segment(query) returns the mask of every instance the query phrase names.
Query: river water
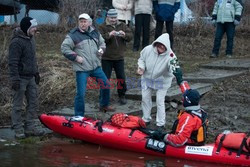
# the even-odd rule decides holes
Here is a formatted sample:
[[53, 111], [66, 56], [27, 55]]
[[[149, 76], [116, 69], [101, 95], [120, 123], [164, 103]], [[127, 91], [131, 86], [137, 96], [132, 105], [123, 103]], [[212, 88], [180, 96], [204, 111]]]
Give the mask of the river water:
[[118, 150], [107, 148], [98, 145], [82, 142], [71, 142], [74, 140], [65, 140], [61, 138], [54, 137], [38, 144], [23, 144], [13, 143], [0, 142], [0, 166], [3, 167], [117, 167], [144, 167], [142, 166], [151, 167], [161, 167], [165, 166], [176, 167], [221, 167], [224, 165], [218, 164], [208, 163], [196, 161], [190, 161], [181, 159], [171, 158], [164, 158], [152, 156], [144, 154]]

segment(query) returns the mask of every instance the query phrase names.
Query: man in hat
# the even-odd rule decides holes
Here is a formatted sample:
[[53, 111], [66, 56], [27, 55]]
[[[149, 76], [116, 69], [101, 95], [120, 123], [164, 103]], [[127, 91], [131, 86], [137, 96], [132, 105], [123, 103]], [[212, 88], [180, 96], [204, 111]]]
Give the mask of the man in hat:
[[61, 45], [61, 50], [64, 56], [71, 61], [73, 65], [73, 69], [76, 74], [76, 85], [75, 108], [75, 116], [84, 116], [85, 110], [85, 104], [84, 99], [86, 91], [87, 81], [88, 77], [94, 77], [100, 86], [101, 91], [100, 94], [100, 111], [106, 112], [115, 110], [109, 105], [110, 95], [110, 86], [108, 80], [101, 67], [101, 57], [104, 52], [106, 45], [102, 36], [98, 31], [91, 26], [92, 20], [88, 14], [84, 13], [79, 15], [78, 22], [78, 27], [74, 28], [69, 32]]
[[175, 147], [177, 147], [185, 145], [185, 144], [200, 145], [204, 144], [206, 136], [206, 131], [207, 115], [201, 108], [199, 103], [200, 99], [200, 95], [198, 91], [194, 89], [189, 89], [184, 92], [183, 97], [183, 105], [185, 109], [185, 110], [181, 111], [180, 110], [178, 114], [178, 118], [175, 122], [172, 128], [172, 132], [170, 134], [166, 134], [164, 137], [164, 141]]
[[100, 31], [105, 40], [107, 46], [106, 51], [103, 55], [102, 58], [102, 68], [108, 79], [110, 79], [112, 71], [113, 68], [115, 72], [117, 80], [117, 90], [120, 104], [122, 105], [126, 104], [126, 100], [125, 95], [127, 89], [125, 80], [124, 61], [124, 56], [126, 49], [126, 43], [130, 41], [132, 38], [132, 32], [131, 30], [125, 23], [118, 21], [117, 17], [117, 13], [116, 9], [110, 9], [107, 13], [107, 17], [105, 23], [101, 24], [99, 28]]
[[[14, 129], [16, 138], [24, 138], [27, 136], [32, 135], [36, 136], [43, 135], [45, 132], [41, 130], [35, 129], [35, 124], [34, 119], [37, 119], [38, 101], [37, 86], [39, 83], [40, 78], [38, 68], [36, 56], [35, 43], [34, 36], [37, 29], [37, 21], [30, 17], [24, 17], [20, 23], [20, 28], [15, 28], [13, 36], [9, 48], [9, 68], [11, 83], [11, 87], [14, 93], [13, 100], [13, 105], [11, 114], [12, 124], [12, 128]], [[22, 114], [23, 102], [25, 96], [27, 100], [25, 126], [23, 126]]]

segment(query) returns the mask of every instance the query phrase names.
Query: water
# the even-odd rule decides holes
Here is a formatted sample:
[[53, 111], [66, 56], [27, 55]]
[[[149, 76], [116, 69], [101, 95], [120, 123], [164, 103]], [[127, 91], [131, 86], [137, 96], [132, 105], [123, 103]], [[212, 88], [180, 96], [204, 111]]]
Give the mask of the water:
[[114, 167], [118, 166], [121, 167], [161, 167], [165, 166], [182, 167], [221, 167], [224, 165], [218, 164], [208, 163], [196, 161], [190, 161], [181, 159], [171, 158], [164, 158], [152, 156], [144, 154], [118, 150], [107, 148], [101, 146], [88, 143], [81, 142], [73, 143], [69, 140], [65, 140], [58, 138], [53, 138], [43, 143], [37, 144], [17, 144], [7, 145], [5, 141], [0, 142], [0, 166], [3, 167]]

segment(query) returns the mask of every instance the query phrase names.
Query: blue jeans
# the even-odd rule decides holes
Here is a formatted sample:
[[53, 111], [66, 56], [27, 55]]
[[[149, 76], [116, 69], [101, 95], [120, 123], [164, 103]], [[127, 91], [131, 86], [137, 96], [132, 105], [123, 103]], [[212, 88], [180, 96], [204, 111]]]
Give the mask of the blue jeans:
[[227, 43], [226, 50], [226, 54], [228, 54], [232, 55], [233, 46], [235, 31], [235, 26], [233, 22], [227, 22], [223, 24], [221, 23], [217, 23], [217, 25], [215, 37], [214, 44], [212, 52], [213, 53], [217, 55], [219, 54], [219, 50], [221, 45], [221, 41], [223, 37], [224, 33], [226, 33], [227, 37]]
[[110, 94], [110, 90], [109, 88], [110, 86], [108, 80], [106, 76], [102, 70], [101, 67], [99, 67], [94, 70], [88, 71], [77, 71], [76, 74], [76, 82], [77, 90], [75, 98], [75, 116], [84, 116], [85, 110], [85, 104], [84, 99], [86, 91], [88, 77], [95, 77], [97, 82], [100, 83], [100, 90], [101, 88], [99, 101], [100, 103], [100, 107], [104, 107], [109, 105]]

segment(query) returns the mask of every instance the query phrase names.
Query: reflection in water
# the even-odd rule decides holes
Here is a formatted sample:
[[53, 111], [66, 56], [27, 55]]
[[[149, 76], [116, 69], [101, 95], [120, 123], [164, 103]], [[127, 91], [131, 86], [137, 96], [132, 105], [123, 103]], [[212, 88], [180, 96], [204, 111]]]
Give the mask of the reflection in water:
[[36, 145], [27, 145], [5, 146], [0, 145], [0, 157], [1, 167], [88, 167], [111, 167], [115, 166], [124, 167], [162, 167], [166, 166], [181, 167], [221, 167], [222, 165], [213, 164], [209, 163], [204, 163], [193, 161], [189, 161], [181, 159], [171, 158], [157, 157], [144, 154], [118, 150], [107, 148], [92, 144], [88, 143], [71, 143], [68, 141], [63, 141], [60, 139], [53, 139], [48, 142], [42, 144]]

